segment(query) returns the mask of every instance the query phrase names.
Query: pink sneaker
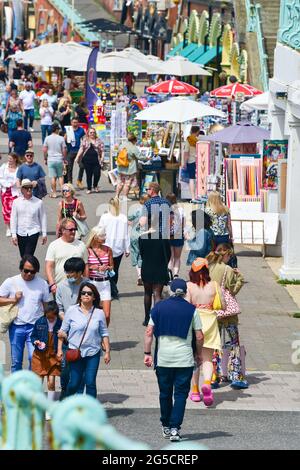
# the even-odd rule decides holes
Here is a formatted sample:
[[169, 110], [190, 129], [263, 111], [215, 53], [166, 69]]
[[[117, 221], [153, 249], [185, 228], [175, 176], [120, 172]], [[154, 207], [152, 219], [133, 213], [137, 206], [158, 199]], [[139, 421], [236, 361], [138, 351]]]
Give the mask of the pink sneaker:
[[194, 401], [195, 402], [199, 402], [201, 401], [201, 397], [200, 392], [190, 392], [189, 395], [190, 400]]
[[211, 406], [213, 403], [214, 399], [212, 391], [210, 386], [205, 384], [201, 387], [201, 388], [203, 395], [203, 401], [206, 406]]

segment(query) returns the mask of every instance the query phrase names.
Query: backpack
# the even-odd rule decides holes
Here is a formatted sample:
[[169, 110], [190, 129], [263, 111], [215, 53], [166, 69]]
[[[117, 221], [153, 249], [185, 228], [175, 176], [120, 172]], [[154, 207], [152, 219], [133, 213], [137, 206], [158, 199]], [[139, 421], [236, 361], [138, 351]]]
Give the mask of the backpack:
[[116, 162], [118, 166], [124, 167], [128, 167], [129, 165], [128, 152], [126, 148], [122, 148], [118, 154]]

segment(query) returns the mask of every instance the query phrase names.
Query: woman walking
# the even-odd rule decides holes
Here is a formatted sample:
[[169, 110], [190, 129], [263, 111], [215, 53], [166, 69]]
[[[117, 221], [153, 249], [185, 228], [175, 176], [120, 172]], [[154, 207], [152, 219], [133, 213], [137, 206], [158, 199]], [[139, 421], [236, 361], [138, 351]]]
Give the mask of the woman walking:
[[42, 143], [44, 144], [45, 139], [47, 135], [51, 135], [52, 131], [53, 117], [54, 111], [52, 107], [49, 104], [47, 99], [43, 99], [41, 104], [39, 114], [40, 112], [41, 121]]
[[213, 246], [213, 234], [210, 228], [211, 226], [211, 220], [208, 214], [199, 209], [191, 211], [192, 227], [186, 231], [185, 236], [188, 243], [188, 246], [190, 249], [186, 263], [189, 267], [197, 257], [204, 258], [211, 252]]
[[88, 125], [88, 119], [89, 111], [87, 107], [86, 100], [84, 97], [81, 97], [79, 102], [77, 106], [75, 108], [75, 115], [78, 119], [79, 123]]
[[[141, 275], [144, 287], [144, 302], [145, 318], [142, 326], [147, 326], [150, 318], [150, 312], [152, 305], [152, 296], [155, 304], [161, 300], [163, 287], [168, 284], [169, 280], [168, 266], [171, 256], [170, 241], [167, 239], [159, 238], [158, 232], [153, 228], [142, 234], [139, 239], [139, 249], [142, 260]], [[158, 226], [158, 219], [156, 222], [152, 220], [154, 226]]]
[[57, 237], [61, 236], [60, 229], [60, 225], [63, 219], [67, 218], [71, 219], [74, 218], [80, 221], [84, 221], [87, 217], [83, 203], [74, 197], [75, 193], [74, 187], [69, 183], [65, 183], [62, 187], [62, 195], [63, 199], [59, 202], [58, 207], [58, 213], [56, 229]]
[[138, 206], [134, 212], [130, 211], [131, 212], [128, 218], [129, 224], [131, 225], [130, 244], [130, 248], [131, 260], [132, 266], [136, 268], [138, 276], [137, 285], [142, 287], [143, 283], [141, 277], [141, 268], [142, 260], [140, 255], [139, 246], [139, 238], [142, 232], [141, 225], [140, 227], [139, 221], [142, 215], [142, 211], [144, 203], [149, 199], [149, 195], [141, 195]]
[[[244, 282], [244, 279], [242, 275], [237, 269], [233, 269], [229, 266], [227, 264], [233, 254], [233, 250], [230, 244], [223, 243], [218, 246], [215, 251], [211, 252], [207, 257], [209, 269], [210, 278], [226, 289], [234, 298], [242, 287]], [[219, 329], [223, 338], [227, 332], [230, 340], [231, 355], [229, 360], [227, 377], [231, 382], [231, 387], [239, 389], [248, 388], [248, 384], [242, 372], [242, 367], [240, 349], [240, 345], [238, 325], [238, 317], [236, 313], [235, 315], [218, 319]], [[226, 347], [224, 343], [222, 347]]]
[[85, 275], [96, 287], [99, 293], [104, 313], [106, 318], [107, 326], [109, 326], [111, 309], [111, 288], [109, 280], [114, 273], [113, 269], [114, 267], [112, 250], [109, 246], [105, 245], [106, 236], [105, 229], [98, 227], [94, 227], [91, 231], [86, 244], [88, 251], [88, 260], [86, 266]]
[[169, 264], [169, 268], [174, 278], [178, 278], [180, 269], [181, 259], [182, 250], [184, 245], [184, 224], [185, 226], [184, 212], [183, 208], [179, 207], [177, 203], [177, 199], [175, 193], [170, 193], [166, 195], [166, 199], [170, 202], [172, 214], [171, 219], [171, 233], [170, 240], [171, 254], [171, 258]]
[[60, 100], [57, 111], [58, 119], [60, 123], [63, 133], [65, 133], [65, 126], [70, 126], [71, 124], [71, 108], [70, 101], [64, 98]]
[[[44, 316], [37, 320], [34, 326], [31, 336], [31, 341], [35, 348], [32, 358], [31, 368], [42, 380], [47, 376], [48, 399], [54, 402], [55, 394], [55, 377], [61, 375], [61, 358], [57, 356], [58, 344], [58, 338], [57, 334], [62, 324], [62, 322], [59, 317], [59, 310], [55, 301], [49, 301], [44, 310]], [[46, 412], [46, 419], [51, 419], [50, 415]]]
[[100, 192], [98, 185], [100, 179], [101, 173], [101, 166], [103, 165], [104, 155], [104, 144], [97, 136], [95, 128], [90, 128], [88, 132], [87, 136], [83, 137], [81, 142], [81, 146], [77, 154], [75, 161], [80, 164], [81, 160], [86, 171], [87, 189], [86, 193], [90, 194], [93, 186], [95, 192]]
[[119, 199], [113, 197], [109, 202], [109, 211], [101, 216], [98, 226], [104, 229], [106, 234], [106, 245], [112, 249], [113, 257], [113, 262], [115, 275], [110, 278], [111, 288], [111, 294], [113, 299], [118, 300], [119, 298], [119, 294], [117, 286], [120, 266], [124, 253], [126, 257], [130, 255], [130, 242], [128, 230], [128, 221], [126, 216], [120, 212], [120, 206]]
[[18, 90], [12, 89], [9, 97], [7, 103], [5, 113], [5, 119], [7, 123], [8, 127], [8, 133], [9, 141], [10, 141], [12, 136], [12, 132], [16, 130], [17, 128], [17, 120], [22, 119], [23, 111], [23, 107], [22, 102], [18, 97], [17, 91]]
[[10, 225], [10, 220], [12, 208], [13, 201], [18, 197], [20, 193], [17, 184], [17, 171], [19, 166], [19, 162], [18, 155], [13, 153], [8, 156], [8, 163], [3, 163], [0, 168], [0, 187], [1, 191], [2, 211], [4, 222], [6, 226], [6, 236], [9, 237], [11, 236]]
[[[105, 364], [109, 364], [110, 360], [110, 346], [109, 337], [104, 312], [99, 308], [100, 302], [100, 297], [97, 288], [92, 284], [87, 281], [81, 284], [76, 305], [69, 308], [66, 313], [63, 321], [59, 336], [58, 357], [62, 357], [62, 348], [63, 338], [67, 339], [69, 343], [69, 350], [80, 350], [80, 358], [73, 362], [69, 362], [70, 372], [70, 380], [67, 389], [66, 396], [77, 394], [84, 376], [85, 386], [86, 384], [86, 394], [97, 398], [96, 379], [102, 352], [101, 347], [102, 342], [105, 350], [104, 359]], [[66, 358], [68, 361], [68, 350]]]
[[[223, 307], [222, 296], [220, 287], [216, 282], [212, 282], [209, 273], [207, 260], [204, 258], [196, 258], [193, 263], [189, 274], [190, 280], [187, 284], [187, 293], [186, 300], [196, 306], [202, 322], [202, 329], [204, 336], [204, 342], [202, 351], [203, 357], [203, 367], [204, 383], [201, 389], [203, 396], [203, 401], [206, 406], [212, 406], [214, 398], [211, 387], [211, 383], [213, 372], [213, 358], [214, 350], [221, 350], [221, 342], [216, 313], [213, 309], [214, 298], [219, 295]], [[192, 382], [192, 390], [189, 398], [193, 401], [199, 402], [201, 399], [199, 388], [200, 367], [196, 367], [194, 371]]]

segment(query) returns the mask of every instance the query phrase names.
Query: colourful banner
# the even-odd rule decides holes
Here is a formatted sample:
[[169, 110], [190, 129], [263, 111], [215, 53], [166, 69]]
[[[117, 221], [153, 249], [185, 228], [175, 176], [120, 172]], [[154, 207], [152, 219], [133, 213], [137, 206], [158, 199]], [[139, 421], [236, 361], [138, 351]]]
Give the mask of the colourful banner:
[[91, 109], [98, 98], [97, 93], [97, 73], [96, 69], [97, 59], [99, 49], [94, 47], [90, 55], [88, 61], [87, 67], [86, 88], [86, 97], [87, 105], [88, 109]]
[[210, 142], [198, 141], [196, 145], [196, 196], [198, 197], [207, 195], [207, 177], [210, 172]]

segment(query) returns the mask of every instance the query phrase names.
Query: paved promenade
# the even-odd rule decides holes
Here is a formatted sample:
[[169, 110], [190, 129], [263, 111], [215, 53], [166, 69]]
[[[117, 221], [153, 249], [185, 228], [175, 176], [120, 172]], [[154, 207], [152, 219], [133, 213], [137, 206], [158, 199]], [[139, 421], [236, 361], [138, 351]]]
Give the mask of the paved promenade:
[[[238, 297], [242, 310], [240, 321], [241, 341], [247, 350], [246, 363], [250, 388], [243, 391], [234, 391], [226, 384], [215, 392], [216, 399], [213, 409], [225, 418], [227, 410], [249, 412], [285, 412], [300, 411], [300, 364], [300, 354], [295, 351], [297, 339], [300, 347], [300, 319], [293, 318], [293, 314], [298, 308], [284, 287], [277, 284], [273, 273], [266, 262], [257, 251], [245, 247], [238, 252], [239, 267], [245, 277], [246, 283]], [[122, 261], [119, 280], [120, 300], [112, 303], [112, 318], [110, 329], [112, 348], [112, 360], [110, 366], [101, 365], [98, 377], [98, 391], [100, 400], [109, 411], [113, 423], [121, 433], [126, 429], [137, 438], [147, 441], [147, 437], [139, 437], [139, 427], [134, 431], [122, 421], [119, 416], [127, 416], [147, 410], [148, 419], [152, 416], [154, 429], [159, 429], [158, 414], [158, 393], [155, 374], [152, 370], [146, 370], [143, 364], [143, 288], [136, 285], [136, 274], [128, 258]], [[5, 236], [3, 221], [1, 216], [0, 225], [0, 281], [17, 273], [19, 260], [18, 251]], [[105, 176], [102, 175], [100, 184], [103, 191], [99, 194], [86, 195], [84, 191], [77, 193], [87, 209], [89, 227], [96, 225], [99, 219], [96, 215], [96, 210], [99, 204], [107, 202], [114, 193]], [[45, 200], [49, 227], [49, 242], [55, 238], [55, 225], [58, 200], [47, 198]], [[206, 410], [202, 403], [196, 404], [188, 401], [188, 418], [194, 411], [205, 415], [210, 413], [213, 420], [213, 410]], [[41, 154], [40, 133], [35, 133], [34, 137], [38, 163], [42, 161]], [[43, 274], [46, 248], [39, 245], [36, 253], [42, 265], [41, 273]], [[6, 367], [8, 371], [10, 363], [8, 342], [6, 337], [2, 337], [7, 347]], [[6, 151], [6, 141], [1, 133], [0, 138], [0, 151]], [[182, 277], [187, 278], [187, 269], [185, 265], [185, 251], [181, 273]]]

